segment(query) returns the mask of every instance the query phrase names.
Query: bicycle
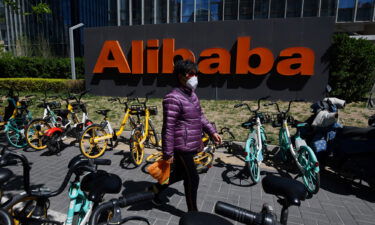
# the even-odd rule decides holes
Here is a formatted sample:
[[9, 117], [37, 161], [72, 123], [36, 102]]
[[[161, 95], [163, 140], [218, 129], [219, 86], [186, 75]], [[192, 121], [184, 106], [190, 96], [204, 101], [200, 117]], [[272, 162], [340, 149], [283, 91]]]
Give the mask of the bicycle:
[[61, 108], [61, 103], [54, 101], [47, 101], [47, 98], [52, 98], [54, 99], [58, 97], [56, 96], [47, 97], [47, 93], [45, 91], [44, 98], [39, 105], [38, 103], [37, 107], [44, 109], [43, 116], [42, 118], [37, 118], [32, 120], [27, 126], [25, 131], [26, 135], [26, 141], [30, 147], [36, 150], [42, 150], [47, 148], [46, 138], [44, 138], [45, 132], [51, 128], [57, 126], [59, 117], [60, 115], [57, 114], [58, 111], [53, 111]]
[[[93, 212], [90, 218], [88, 225], [98, 225], [123, 224], [127, 222], [132, 220], [136, 220], [143, 221], [150, 225], [149, 221], [145, 218], [140, 216], [129, 216], [122, 219], [120, 208], [124, 208], [124, 207], [142, 202], [151, 200], [154, 198], [154, 194], [151, 192], [141, 192], [137, 193], [134, 193], [127, 197], [121, 197], [117, 199], [113, 199], [98, 206]], [[99, 218], [103, 217], [103, 213], [104, 215], [109, 214], [113, 216], [106, 222], [99, 223]]]
[[[136, 112], [131, 108], [129, 107], [129, 103], [136, 100], [128, 97], [122, 102], [120, 98], [111, 98], [107, 101], [113, 102], [117, 101], [125, 106], [124, 110], [125, 114], [124, 115], [118, 131], [115, 131], [112, 127], [107, 115], [110, 110], [108, 109], [100, 110], [96, 111], [96, 113], [104, 116], [102, 122], [99, 124], [93, 124], [89, 126], [83, 131], [82, 135], [79, 140], [79, 144], [80, 150], [83, 155], [88, 158], [97, 158], [103, 155], [106, 150], [108, 145], [114, 147], [117, 145], [118, 139], [123, 132], [129, 119], [129, 123], [132, 128], [136, 128], [136, 123], [132, 117]], [[107, 142], [110, 141], [110, 143]]]
[[[215, 204], [215, 213], [247, 225], [287, 225], [288, 215], [288, 208], [291, 206], [300, 206], [302, 201], [306, 199], [307, 193], [305, 186], [299, 181], [288, 178], [267, 175], [262, 181], [263, 190], [269, 194], [279, 196], [279, 202], [282, 206], [280, 220], [278, 223], [276, 214], [273, 211], [273, 207], [266, 203], [262, 205], [262, 209], [260, 213], [253, 212], [230, 204], [219, 201]], [[205, 224], [230, 225], [234, 224], [223, 218], [216, 215], [204, 212], [188, 212], [179, 220], [179, 225], [186, 225], [203, 224], [199, 222], [203, 220]]]
[[13, 219], [5, 210], [0, 208], [0, 224], [3, 225], [14, 225], [13, 220]]
[[[225, 127], [220, 130], [219, 135], [223, 135], [226, 133], [228, 133], [230, 137], [230, 140], [224, 140], [223, 139], [222, 144], [219, 145], [214, 143], [214, 142], [207, 133], [203, 133], [202, 136], [202, 141], [204, 146], [203, 151], [199, 152], [193, 157], [198, 173], [202, 173], [207, 171], [212, 165], [214, 158], [214, 154], [217, 148], [225, 148], [229, 149], [232, 145], [232, 141], [236, 139], [235, 138], [233, 134], [230, 130], [229, 128]], [[147, 157], [146, 160], [147, 163], [150, 164], [162, 159], [163, 155], [162, 151], [158, 151], [158, 152], [152, 154]], [[215, 127], [214, 123], [213, 124]]]
[[246, 105], [247, 109], [254, 115], [248, 119], [248, 121], [241, 124], [241, 126], [249, 131], [248, 137], [246, 141], [245, 152], [244, 151], [245, 159], [245, 165], [246, 171], [248, 171], [251, 179], [254, 183], [258, 183], [260, 179], [260, 165], [264, 159], [263, 155], [268, 158], [267, 142], [267, 138], [263, 123], [269, 122], [269, 116], [259, 112], [261, 100], [266, 100], [269, 96], [261, 98], [257, 101], [258, 106], [256, 110], [251, 110], [250, 106], [246, 103], [236, 104], [233, 108], [238, 108]]
[[[276, 105], [278, 113], [273, 121], [272, 126], [275, 127], [280, 127], [279, 134], [279, 143], [282, 162], [288, 162], [291, 156], [300, 172], [298, 176], [302, 176], [303, 182], [308, 190], [311, 194], [315, 194], [318, 192], [320, 184], [319, 163], [315, 154], [311, 148], [307, 145], [306, 141], [302, 138], [300, 134], [302, 129], [308, 125], [307, 123], [300, 123], [293, 119], [289, 114], [290, 109], [292, 102], [301, 102], [302, 100], [289, 101], [289, 103], [287, 110], [283, 111], [280, 110], [278, 103], [274, 102], [266, 104], [264, 105]], [[288, 127], [289, 124], [296, 128], [296, 132], [293, 136], [293, 141]]]
[[[92, 124], [88, 117], [88, 113], [85, 104], [80, 100], [84, 95], [90, 91], [88, 90], [85, 91], [80, 93], [79, 92], [78, 97], [74, 95], [70, 95], [66, 98], [59, 97], [67, 103], [67, 109], [63, 110], [59, 109], [55, 111], [58, 115], [57, 120], [55, 126], [52, 127], [44, 132], [44, 139], [46, 143], [47, 147], [51, 153], [57, 153], [61, 151], [62, 147], [62, 143], [63, 139], [67, 136], [71, 136], [77, 140], [81, 137], [81, 133], [84, 129]], [[77, 114], [82, 110], [82, 118], [80, 122], [77, 115]], [[69, 113], [71, 116], [71, 120], [68, 119]], [[76, 100], [72, 103], [68, 100]]]
[[26, 136], [25, 133], [25, 129], [27, 125], [32, 119], [32, 115], [28, 108], [32, 103], [31, 99], [32, 95], [25, 96], [23, 100], [19, 100], [19, 93], [16, 97], [11, 91], [8, 95], [8, 115], [11, 110], [14, 110], [4, 126], [4, 131], [6, 136], [7, 142], [11, 145], [16, 148], [22, 148], [27, 146]]
[[[152, 95], [155, 92], [153, 91], [146, 94], [144, 102], [141, 102], [137, 97], [137, 100], [140, 105], [132, 105], [131, 108], [135, 113], [133, 114], [137, 115], [137, 120], [136, 125], [132, 130], [130, 139], [129, 143], [131, 155], [131, 160], [135, 166], [139, 166], [143, 162], [145, 145], [144, 144], [147, 139], [151, 140], [155, 145], [159, 145], [159, 140], [151, 118], [151, 116], [156, 116], [158, 111], [156, 106], [147, 106], [148, 96]], [[144, 121], [142, 124], [140, 118], [142, 116], [144, 117]], [[149, 138], [150, 134], [152, 137], [151, 139]]]
[[[36, 224], [41, 224], [62, 225], [62, 223], [48, 219], [49, 198], [56, 196], [62, 193], [65, 188], [68, 184], [71, 177], [74, 173], [75, 177], [71, 183], [70, 181], [69, 192], [70, 202], [65, 225], [86, 225], [93, 209], [102, 201], [103, 196], [107, 193], [116, 194], [120, 192], [122, 185], [122, 181], [117, 175], [108, 173], [102, 170], [97, 169], [97, 165], [110, 165], [111, 161], [107, 159], [86, 159], [79, 155], [73, 158], [68, 165], [69, 169], [61, 185], [57, 190], [52, 192], [47, 188], [40, 188], [35, 190], [31, 190], [30, 185], [30, 167], [27, 158], [23, 155], [15, 153], [4, 148], [1, 152], [1, 164], [10, 164], [16, 160], [22, 161], [23, 171], [23, 180], [25, 192], [15, 195], [1, 206], [5, 210], [11, 214], [14, 219], [15, 224], [23, 225]], [[84, 172], [90, 172], [85, 175]]]

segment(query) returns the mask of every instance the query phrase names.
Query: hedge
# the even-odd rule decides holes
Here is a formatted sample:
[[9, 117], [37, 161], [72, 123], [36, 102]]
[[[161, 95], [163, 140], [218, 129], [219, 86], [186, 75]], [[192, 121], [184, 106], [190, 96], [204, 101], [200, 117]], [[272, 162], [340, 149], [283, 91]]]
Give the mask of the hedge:
[[[24, 77], [47, 78], [64, 78], [68, 79], [71, 78], [71, 69], [70, 58], [52, 58], [30, 57], [15, 57], [8, 54], [4, 54], [0, 56], [0, 78], [19, 78]], [[77, 79], [84, 79], [84, 64], [82, 58], [76, 58], [75, 60]]]
[[0, 78], [0, 89], [8, 89], [10, 88], [19, 91], [42, 92], [46, 91], [61, 92], [79, 92], [85, 89], [85, 81], [81, 79], [80, 80], [60, 79], [54, 79], [32, 78]]

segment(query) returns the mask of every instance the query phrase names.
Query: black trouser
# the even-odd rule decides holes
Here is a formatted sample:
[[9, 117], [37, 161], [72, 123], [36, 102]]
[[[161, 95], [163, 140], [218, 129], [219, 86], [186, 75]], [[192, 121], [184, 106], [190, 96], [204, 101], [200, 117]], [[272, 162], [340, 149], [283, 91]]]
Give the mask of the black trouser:
[[199, 182], [199, 176], [197, 172], [193, 157], [195, 156], [196, 152], [186, 153], [175, 152], [174, 157], [174, 161], [171, 168], [171, 172], [168, 184], [163, 185], [157, 184], [156, 185], [159, 191], [159, 193], [165, 190], [169, 186], [179, 181], [183, 180], [184, 184], [185, 194], [188, 211], [198, 211], [197, 206], [197, 193]]

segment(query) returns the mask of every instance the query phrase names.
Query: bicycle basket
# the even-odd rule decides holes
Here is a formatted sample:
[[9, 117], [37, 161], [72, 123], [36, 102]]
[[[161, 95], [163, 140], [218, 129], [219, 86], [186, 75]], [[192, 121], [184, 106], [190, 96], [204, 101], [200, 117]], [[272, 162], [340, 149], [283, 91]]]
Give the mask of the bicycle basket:
[[158, 106], [148, 106], [149, 111], [151, 116], [153, 116], [157, 115], [158, 112], [157, 107]]
[[144, 114], [145, 109], [143, 105], [131, 105], [130, 108], [131, 112], [129, 113], [134, 114], [136, 114], [134, 115], [138, 114], [143, 116]]
[[57, 102], [53, 101], [55, 102], [49, 102], [48, 104], [51, 110], [52, 109], [56, 109], [61, 108], [61, 103]]
[[256, 124], [256, 117], [251, 117], [249, 120], [241, 124], [241, 127], [247, 129], [249, 129]]
[[72, 103], [71, 106], [73, 107], [73, 111], [76, 112], [76, 113], [81, 111], [81, 107], [83, 104], [76, 103]]

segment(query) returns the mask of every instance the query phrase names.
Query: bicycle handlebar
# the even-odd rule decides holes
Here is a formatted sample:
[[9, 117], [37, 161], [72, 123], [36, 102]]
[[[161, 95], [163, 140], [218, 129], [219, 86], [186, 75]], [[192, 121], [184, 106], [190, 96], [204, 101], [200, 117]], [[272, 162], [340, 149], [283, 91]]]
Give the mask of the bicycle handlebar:
[[287, 114], [290, 110], [290, 109], [292, 102], [303, 102], [306, 100], [302, 99], [297, 99], [293, 100], [290, 100], [288, 106], [287, 110], [283, 111], [281, 111], [278, 103], [277, 102], [273, 102], [266, 104], [264, 104], [264, 106], [275, 105], [276, 105], [277, 110], [279, 113], [283, 113]]
[[[154, 198], [154, 193], [150, 192], [141, 192], [139, 193], [133, 193], [131, 196], [127, 197], [122, 197], [118, 199], [113, 199], [100, 205], [94, 209], [92, 213], [88, 224], [91, 225], [96, 225], [98, 224], [98, 220], [102, 212], [108, 211], [111, 207], [115, 208], [117, 206], [123, 208], [130, 205], [144, 201], [150, 200]], [[125, 219], [120, 218], [123, 220], [121, 221], [126, 221], [126, 217]], [[124, 222], [120, 222], [121, 225]]]
[[256, 213], [230, 204], [219, 201], [215, 204], [215, 213], [234, 220], [244, 224], [251, 225], [282, 225], [276, 219], [276, 218], [272, 213], [266, 212]]
[[255, 112], [259, 111], [260, 107], [260, 102], [261, 100], [265, 100], [269, 98], [270, 98], [270, 96], [266, 96], [266, 97], [259, 98], [257, 101], [257, 105], [258, 105], [257, 109], [253, 110], [252, 111], [250, 107], [247, 103], [243, 103], [237, 104], [233, 107], [236, 108], [241, 107], [245, 105], [246, 107], [247, 105], [248, 110], [253, 113], [257, 113]]

